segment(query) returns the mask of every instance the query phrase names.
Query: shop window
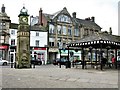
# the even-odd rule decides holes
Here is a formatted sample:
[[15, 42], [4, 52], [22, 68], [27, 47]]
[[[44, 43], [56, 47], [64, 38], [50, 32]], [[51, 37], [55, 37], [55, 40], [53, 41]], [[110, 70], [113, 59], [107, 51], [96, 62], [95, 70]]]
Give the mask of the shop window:
[[14, 49], [10, 49], [10, 52], [14, 52]]

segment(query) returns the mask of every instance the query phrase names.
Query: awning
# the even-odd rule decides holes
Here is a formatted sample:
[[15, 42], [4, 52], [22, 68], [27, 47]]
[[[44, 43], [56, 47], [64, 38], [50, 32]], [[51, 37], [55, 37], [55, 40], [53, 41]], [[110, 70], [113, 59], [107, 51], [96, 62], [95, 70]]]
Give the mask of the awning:
[[0, 46], [0, 49], [4, 50], [2, 49], [8, 49], [8, 46]]

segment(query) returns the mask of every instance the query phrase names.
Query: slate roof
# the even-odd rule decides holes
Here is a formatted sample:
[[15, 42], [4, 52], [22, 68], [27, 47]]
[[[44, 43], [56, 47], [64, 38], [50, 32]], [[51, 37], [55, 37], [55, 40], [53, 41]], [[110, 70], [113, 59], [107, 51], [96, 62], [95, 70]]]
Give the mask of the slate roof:
[[80, 39], [81, 40], [70, 42], [72, 43], [67, 44], [68, 47], [84, 47], [89, 48], [91, 46], [94, 48], [100, 48], [100, 45], [102, 45], [102, 48], [107, 48], [105, 47], [109, 46], [113, 49], [117, 48], [116, 47], [120, 49], [120, 36], [112, 35], [105, 33], [95, 33], [91, 35], [90, 35]]
[[93, 21], [80, 19], [77, 18], [78, 23], [79, 23], [83, 26], [92, 28], [101, 29], [101, 27], [94, 22]]
[[97, 41], [102, 40], [106, 41], [119, 42], [120, 44], [120, 36], [112, 35], [106, 33], [100, 32], [102, 33], [95, 33], [93, 34], [80, 39], [80, 40], [73, 42], [70, 43], [79, 43], [86, 42]]
[[82, 19], [76, 18], [71, 17], [69, 13], [65, 7], [64, 6], [63, 10], [61, 10], [53, 14], [48, 14], [44, 13], [45, 16], [48, 21], [52, 20], [57, 17], [60, 13], [67, 14], [70, 16], [74, 24], [78, 24], [85, 27], [90, 28], [94, 29], [92, 28], [99, 30], [103, 29], [102, 28], [94, 22], [89, 20]]

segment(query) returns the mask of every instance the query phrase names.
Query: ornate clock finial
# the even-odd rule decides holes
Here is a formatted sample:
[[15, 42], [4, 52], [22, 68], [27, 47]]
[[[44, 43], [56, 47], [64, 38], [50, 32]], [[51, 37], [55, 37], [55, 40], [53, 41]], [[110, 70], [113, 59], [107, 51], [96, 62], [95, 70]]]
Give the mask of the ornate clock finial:
[[5, 7], [3, 3], [2, 5], [1, 12], [4, 13], [5, 13]]
[[25, 7], [25, 3], [23, 3], [23, 7]]
[[20, 15], [25, 16], [30, 16], [28, 15], [28, 11], [25, 7], [25, 4], [23, 4], [23, 8], [20, 10], [20, 14], [17, 16], [22, 16]]

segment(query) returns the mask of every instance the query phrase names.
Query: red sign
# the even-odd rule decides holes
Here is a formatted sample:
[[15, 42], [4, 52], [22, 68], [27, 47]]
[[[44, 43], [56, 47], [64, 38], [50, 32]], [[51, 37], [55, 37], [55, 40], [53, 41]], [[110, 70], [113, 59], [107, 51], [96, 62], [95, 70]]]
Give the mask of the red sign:
[[8, 49], [8, 46], [0, 46], [0, 49]]
[[36, 48], [35, 46], [34, 50], [46, 50], [46, 48], [42, 47], [44, 48]]

